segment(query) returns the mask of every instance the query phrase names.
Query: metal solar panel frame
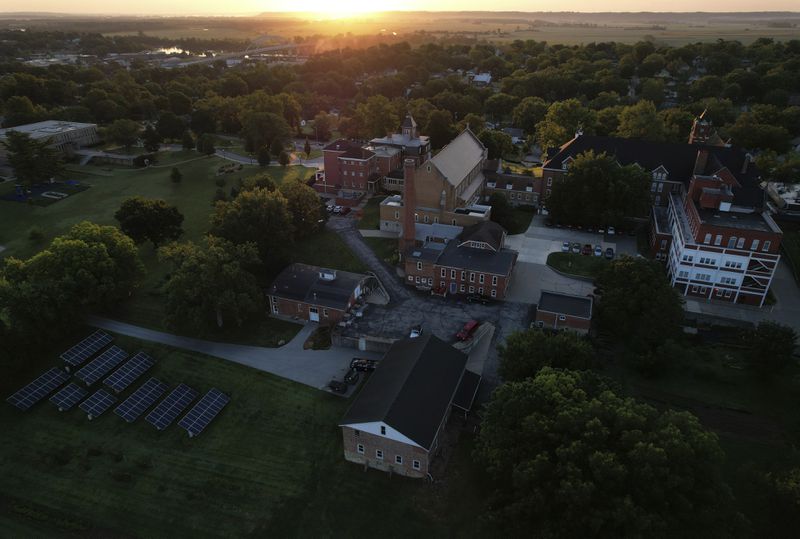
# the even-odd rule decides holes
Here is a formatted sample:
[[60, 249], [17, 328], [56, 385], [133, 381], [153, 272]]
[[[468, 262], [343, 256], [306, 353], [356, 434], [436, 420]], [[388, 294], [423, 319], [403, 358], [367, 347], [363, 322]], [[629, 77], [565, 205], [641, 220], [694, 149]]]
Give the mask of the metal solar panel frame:
[[181, 383], [160, 403], [146, 416], [145, 420], [159, 430], [163, 430], [170, 426], [185, 409], [196, 399], [199, 394], [196, 390], [182, 383]]
[[79, 408], [86, 412], [89, 419], [91, 420], [101, 415], [111, 407], [118, 400], [115, 396], [103, 389], [100, 389], [79, 405]]
[[60, 358], [68, 364], [74, 367], [83, 363], [113, 341], [113, 337], [101, 330], [97, 330], [92, 334], [61, 354]]
[[104, 380], [103, 384], [109, 387], [116, 393], [120, 393], [133, 383], [148, 370], [154, 366], [155, 362], [153, 358], [143, 352], [138, 352]]
[[179, 422], [179, 426], [185, 429], [190, 437], [198, 436], [221, 411], [230, 400], [230, 397], [215, 388], [211, 388], [200, 400]]
[[116, 346], [112, 346], [92, 361], [83, 367], [75, 373], [76, 378], [80, 379], [88, 386], [94, 384], [128, 357], [129, 353]]
[[121, 417], [126, 421], [130, 423], [135, 421], [154, 403], [161, 397], [168, 387], [167, 384], [155, 378], [151, 378], [137, 389], [124, 401], [113, 412]]
[[23, 411], [27, 410], [50, 394], [67, 381], [71, 377], [68, 373], [57, 367], [53, 367], [13, 394], [6, 399], [10, 404]]
[[72, 408], [85, 397], [88, 393], [86, 389], [74, 383], [70, 383], [53, 395], [49, 400], [54, 404], [55, 404], [59, 411], [66, 411]]

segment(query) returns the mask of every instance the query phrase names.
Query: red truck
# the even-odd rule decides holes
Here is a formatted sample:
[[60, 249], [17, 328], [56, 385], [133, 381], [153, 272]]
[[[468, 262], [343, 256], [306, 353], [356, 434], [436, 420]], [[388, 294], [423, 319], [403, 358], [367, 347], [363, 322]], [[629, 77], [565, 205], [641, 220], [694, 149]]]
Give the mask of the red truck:
[[475, 331], [479, 325], [479, 322], [475, 320], [469, 320], [464, 326], [456, 335], [456, 338], [461, 341], [466, 341], [472, 339], [473, 335]]

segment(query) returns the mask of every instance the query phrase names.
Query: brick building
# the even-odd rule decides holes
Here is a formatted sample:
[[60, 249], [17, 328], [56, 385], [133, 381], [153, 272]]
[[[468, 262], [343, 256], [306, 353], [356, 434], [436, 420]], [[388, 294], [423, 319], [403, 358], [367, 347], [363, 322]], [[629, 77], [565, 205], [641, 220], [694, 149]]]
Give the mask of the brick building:
[[493, 194], [498, 193], [505, 197], [511, 206], [538, 206], [543, 194], [543, 179], [528, 175], [508, 173], [503, 172], [500, 159], [486, 162], [484, 173], [486, 180], [484, 192], [484, 200], [488, 202]]
[[542, 291], [537, 306], [535, 321], [536, 327], [557, 330], [567, 329], [584, 334], [590, 330], [593, 307], [593, 299], [588, 296], [578, 296], [548, 291]]
[[4, 166], [8, 163], [5, 147], [2, 142], [10, 131], [27, 134], [30, 138], [37, 140], [48, 140], [51, 146], [69, 157], [73, 155], [73, 152], [84, 147], [95, 145], [100, 142], [96, 124], [81, 123], [56, 120], [49, 120], [30, 124], [21, 125], [0, 130], [0, 166]]
[[342, 431], [344, 456], [346, 460], [369, 467], [414, 478], [428, 477], [431, 461], [440, 446], [441, 434], [453, 408], [468, 411], [477, 392], [480, 376], [465, 370], [467, 359], [466, 355], [434, 336], [425, 335], [396, 341], [387, 352], [339, 424]]
[[332, 325], [338, 323], [352, 307], [365, 297], [378, 285], [374, 277], [360, 274], [323, 268], [299, 263], [294, 263], [284, 269], [276, 278], [267, 290], [267, 297], [271, 314], [295, 318]]
[[763, 306], [779, 260], [782, 232], [766, 210], [765, 195], [758, 170], [747, 152], [723, 143], [712, 129], [710, 121], [702, 115], [695, 120], [688, 144], [672, 144], [608, 137], [578, 136], [557, 150], [544, 166], [545, 197], [552, 184], [564, 175], [576, 156], [589, 150], [614, 156], [621, 165], [636, 164], [652, 174], [651, 192], [654, 206], [651, 214], [650, 247], [653, 257], [665, 262], [672, 285], [687, 297]]

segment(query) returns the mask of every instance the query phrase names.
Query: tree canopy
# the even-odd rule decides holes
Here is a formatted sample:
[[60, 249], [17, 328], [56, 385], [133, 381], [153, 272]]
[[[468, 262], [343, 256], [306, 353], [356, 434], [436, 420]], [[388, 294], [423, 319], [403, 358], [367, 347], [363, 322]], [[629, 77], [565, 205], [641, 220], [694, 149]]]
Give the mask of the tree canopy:
[[5, 147], [9, 164], [13, 169], [17, 180], [29, 186], [47, 181], [63, 172], [62, 155], [56, 149], [51, 148], [48, 140], [39, 140], [31, 138], [28, 134], [15, 131], [9, 131], [2, 143]]
[[717, 530], [722, 537], [731, 533], [738, 519], [730, 518], [731, 493], [721, 478], [723, 455], [716, 436], [704, 430], [694, 415], [672, 410], [662, 411], [619, 395], [607, 382], [590, 371], [561, 371], [544, 366], [535, 377], [499, 386], [485, 411], [474, 456], [486, 466], [495, 486], [487, 516], [491, 527], [505, 536], [528, 537], [533, 529], [538, 537], [625, 537], [707, 536], [708, 530]]
[[280, 191], [286, 199], [288, 209], [292, 217], [294, 235], [297, 240], [307, 237], [319, 231], [323, 225], [324, 210], [316, 191], [301, 181], [297, 180], [284, 182], [280, 187]]
[[150, 240], [155, 248], [167, 241], [175, 240], [183, 233], [182, 226], [184, 218], [175, 206], [168, 205], [166, 201], [159, 199], [148, 199], [137, 196], [126, 199], [115, 214], [115, 218], [120, 224], [122, 231], [138, 243]]
[[518, 381], [535, 376], [543, 367], [549, 367], [579, 370], [585, 370], [591, 368], [595, 361], [594, 351], [587, 339], [573, 332], [563, 331], [556, 333], [535, 329], [531, 329], [523, 331], [512, 333], [503, 344], [498, 345], [500, 364], [498, 372], [505, 381]]

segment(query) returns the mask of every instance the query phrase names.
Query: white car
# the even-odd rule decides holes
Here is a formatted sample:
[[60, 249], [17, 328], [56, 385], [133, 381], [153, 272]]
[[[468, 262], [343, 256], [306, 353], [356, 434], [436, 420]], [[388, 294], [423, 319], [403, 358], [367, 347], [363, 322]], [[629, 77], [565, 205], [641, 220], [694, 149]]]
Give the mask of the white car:
[[615, 235], [615, 229], [613, 226], [609, 226], [607, 229], [607, 234], [610, 235]]
[[423, 332], [421, 325], [419, 325], [412, 328], [409, 335], [409, 338], [417, 338], [421, 336]]
[[562, 244], [561, 251], [566, 253], [570, 251], [570, 248], [571, 246], [569, 242], [563, 242]]

